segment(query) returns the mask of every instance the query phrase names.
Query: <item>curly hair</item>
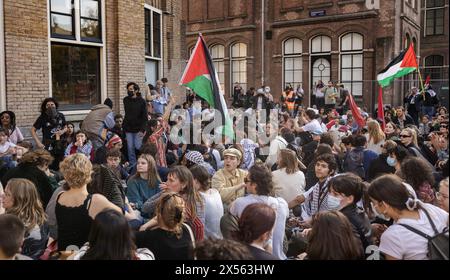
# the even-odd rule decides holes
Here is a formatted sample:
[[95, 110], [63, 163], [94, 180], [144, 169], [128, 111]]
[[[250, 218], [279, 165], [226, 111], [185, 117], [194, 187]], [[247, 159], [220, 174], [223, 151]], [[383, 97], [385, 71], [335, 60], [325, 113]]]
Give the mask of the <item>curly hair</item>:
[[83, 154], [77, 153], [67, 156], [60, 164], [60, 171], [63, 175], [63, 176], [67, 183], [70, 188], [79, 188], [87, 184], [91, 181], [92, 165], [89, 159]]
[[427, 182], [431, 185], [434, 185], [435, 179], [434, 181], [433, 171], [430, 165], [422, 159], [417, 157], [411, 157], [404, 160], [401, 164], [401, 173], [404, 180], [409, 184], [416, 190], [425, 182]]
[[36, 150], [27, 152], [22, 156], [21, 163], [27, 163], [36, 166], [41, 166], [46, 164], [49, 165], [53, 162], [54, 158], [52, 156], [47, 150], [43, 149], [38, 149]]
[[227, 239], [216, 239], [212, 238], [210, 239], [206, 239], [197, 244], [197, 246], [194, 251], [195, 258], [198, 260], [252, 260], [253, 257], [245, 245], [236, 241], [231, 240]]
[[273, 185], [272, 174], [266, 166], [262, 164], [254, 164], [249, 170], [248, 175], [252, 183], [256, 184], [256, 191], [258, 195], [271, 195], [273, 191], [274, 186]]

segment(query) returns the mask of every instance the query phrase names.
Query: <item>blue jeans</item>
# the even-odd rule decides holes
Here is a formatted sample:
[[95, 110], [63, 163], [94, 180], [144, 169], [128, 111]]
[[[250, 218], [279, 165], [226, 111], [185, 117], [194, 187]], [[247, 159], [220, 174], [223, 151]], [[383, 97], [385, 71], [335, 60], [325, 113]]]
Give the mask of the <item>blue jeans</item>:
[[423, 106], [422, 109], [422, 114], [424, 115], [428, 115], [430, 120], [434, 115], [436, 113], [433, 111], [435, 111], [433, 106]]
[[136, 154], [135, 150], [139, 150], [141, 148], [142, 144], [142, 136], [139, 136], [139, 133], [134, 133], [126, 132], [127, 145], [128, 151], [128, 156], [129, 164], [132, 165], [136, 164], [137, 160], [136, 159]]

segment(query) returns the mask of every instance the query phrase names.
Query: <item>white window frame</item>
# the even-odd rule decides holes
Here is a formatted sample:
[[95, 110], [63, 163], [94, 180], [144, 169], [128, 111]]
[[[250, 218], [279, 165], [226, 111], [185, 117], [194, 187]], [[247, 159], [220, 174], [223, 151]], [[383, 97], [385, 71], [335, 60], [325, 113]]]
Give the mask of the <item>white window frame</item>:
[[[353, 84], [353, 79], [349, 82], [347, 80], [347, 84], [348, 83], [350, 83], [350, 87], [347, 87], [350, 91], [353, 96], [364, 96], [364, 35], [357, 32], [348, 32], [339, 36], [339, 63], [338, 80], [343, 83], [345, 84], [346, 82], [342, 81], [342, 56], [345, 55], [361, 55], [362, 57], [362, 68], [361, 66], [362, 74], [362, 80], [360, 81], [355, 81], [357, 82], [361, 82], [362, 87], [361, 90], [362, 90], [361, 95], [356, 95], [353, 93], [351, 84]], [[362, 38], [362, 48], [359, 50], [342, 51], [342, 38], [352, 33], [360, 35]], [[353, 72], [353, 63], [352, 64], [351, 68]], [[354, 61], [352, 57], [352, 62]], [[359, 66], [358, 68], [355, 69], [359, 69]], [[353, 73], [352, 76], [353, 78]]]
[[[107, 86], [106, 63], [106, 27], [105, 0], [100, 0], [101, 10], [101, 22], [100, 20], [101, 27], [102, 43], [83, 41], [81, 40], [80, 27], [81, 14], [80, 9], [80, 0], [74, 0], [74, 4], [75, 40], [71, 39], [52, 38], [50, 24], [51, 26], [51, 19], [50, 0], [47, 0], [47, 17], [48, 39], [48, 52], [49, 74], [49, 97], [53, 97], [52, 86], [52, 66], [51, 47], [52, 43], [63, 43], [75, 46], [91, 46], [99, 48], [100, 56], [100, 88], [101, 86], [100, 99], [101, 103], [107, 96]], [[86, 114], [90, 112], [90, 110], [63, 110], [64, 115], [73, 115]]]
[[[145, 60], [155, 60], [159, 61], [159, 75], [158, 79], [160, 79], [160, 77], [164, 76], [163, 69], [163, 59], [164, 55], [163, 40], [163, 15], [162, 10], [156, 8], [148, 4], [144, 4], [144, 22], [145, 20], [145, 10], [149, 10], [150, 12], [150, 20], [151, 32], [153, 35], [153, 12], [160, 14], [160, 44], [161, 56], [160, 58], [156, 57], [153, 56], [154, 47], [153, 42], [153, 37], [150, 38], [150, 48], [152, 55], [147, 55], [144, 49]], [[144, 27], [144, 31], [145, 33], [145, 29]]]
[[[309, 41], [309, 66], [308, 70], [309, 74], [308, 80], [310, 84], [309, 87], [310, 94], [309, 95], [309, 102], [312, 106], [311, 101], [311, 97], [313, 94], [312, 89], [313, 91], [313, 86], [312, 82], [313, 74], [312, 68], [313, 64], [312, 61], [314, 56], [324, 56], [331, 55], [333, 48], [333, 40], [330, 36], [323, 34], [318, 34], [308, 39], [310, 40]], [[319, 37], [322, 36], [329, 37], [330, 41], [330, 51], [326, 52], [318, 52], [314, 53], [312, 47], [313, 49], [313, 40]], [[330, 70], [330, 78], [331, 80], [331, 75], [332, 73], [330, 68]], [[330, 67], [331, 65], [331, 57], [330, 59]]]
[[[286, 85], [285, 76], [285, 70], [286, 72], [285, 65], [285, 60], [288, 58], [299, 58], [302, 69], [301, 67], [301, 72], [300, 79], [301, 79], [300, 83], [302, 84], [302, 89], [303, 87], [303, 40], [299, 38], [295, 37], [291, 37], [282, 41], [282, 91], [284, 91]], [[301, 50], [300, 54], [285, 54], [285, 45], [287, 41], [292, 39], [296, 39], [300, 41], [300, 44]], [[295, 69], [291, 71], [295, 72]], [[295, 85], [292, 86], [295, 87]]]
[[431, 36], [437, 36], [435, 34], [429, 35], [426, 34], [427, 30], [427, 11], [435, 10], [440, 9], [444, 9], [444, 33], [442, 34], [437, 34], [437, 35], [443, 35], [445, 34], [445, 9], [447, 6], [444, 0], [444, 5], [442, 6], [437, 7], [427, 8], [427, 0], [425, 0], [423, 9], [424, 9], [423, 30], [424, 33], [423, 34], [424, 37]]
[[[219, 43], [218, 44], [214, 44], [209, 47], [209, 50], [213, 63], [222, 63], [223, 65], [223, 72], [220, 73], [223, 73], [223, 80], [219, 81], [222, 88], [221, 87], [222, 92], [225, 92], [225, 73], [226, 75], [225, 66], [225, 46]], [[213, 58], [212, 55], [212, 49], [217, 46], [221, 46], [223, 49], [223, 56], [218, 58]], [[214, 67], [217, 73], [217, 76], [219, 76], [219, 73], [217, 68], [215, 64]], [[193, 47], [192, 50], [193, 52]]]
[[[229, 88], [230, 97], [233, 98], [233, 94], [234, 86], [235, 82], [233, 78], [233, 62], [236, 61], [245, 61], [245, 70], [246, 80], [245, 84], [244, 93], [248, 88], [248, 65], [247, 60], [249, 48], [247, 44], [243, 42], [237, 41], [230, 45], [229, 49], [230, 53], [230, 70], [229, 68], [230, 76], [230, 90]], [[246, 56], [244, 57], [233, 57], [233, 46], [237, 45], [238, 44], [242, 44], [246, 46]], [[240, 81], [239, 84], [242, 86]], [[239, 73], [241, 72], [239, 69]]]

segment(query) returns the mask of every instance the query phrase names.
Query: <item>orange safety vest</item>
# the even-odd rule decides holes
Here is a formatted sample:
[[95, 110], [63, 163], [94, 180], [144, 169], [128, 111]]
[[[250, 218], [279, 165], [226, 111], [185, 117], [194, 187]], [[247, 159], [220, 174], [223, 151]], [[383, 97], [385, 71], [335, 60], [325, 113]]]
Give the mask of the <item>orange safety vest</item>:
[[292, 100], [294, 96], [294, 92], [293, 91], [289, 91], [289, 92], [286, 97], [285, 104], [288, 111], [293, 111], [295, 106], [295, 101], [287, 101], [290, 99]]

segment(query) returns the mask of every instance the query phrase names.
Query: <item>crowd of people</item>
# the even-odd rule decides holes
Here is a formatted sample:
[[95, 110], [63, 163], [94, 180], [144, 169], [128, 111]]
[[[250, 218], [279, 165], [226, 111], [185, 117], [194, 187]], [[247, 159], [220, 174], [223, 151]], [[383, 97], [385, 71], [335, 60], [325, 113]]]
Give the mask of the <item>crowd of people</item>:
[[[233, 105], [258, 113], [276, 108], [278, 117], [255, 127], [234, 128], [237, 141], [227, 144], [203, 140], [196, 144], [180, 135], [176, 144], [170, 129], [176, 125], [188, 126], [193, 131], [192, 120], [201, 115], [202, 128], [214, 119], [214, 110], [193, 92], [189, 93], [183, 106], [176, 105], [165, 78], [142, 92], [136, 82], [126, 85], [127, 96], [123, 99], [124, 115], [114, 113], [112, 100], [94, 106], [79, 126], [66, 121], [54, 97], [43, 100], [40, 115], [31, 129], [34, 145], [24, 139], [11, 111], [0, 112], [0, 259], [141, 260], [237, 259], [262, 260], [323, 260], [402, 259], [407, 260], [448, 259], [448, 156], [448, 110], [429, 99], [434, 97], [427, 86], [427, 93], [413, 92], [405, 98], [406, 107], [386, 108], [384, 121], [374, 118], [365, 110], [361, 110], [366, 125], [357, 125], [347, 105], [349, 92], [341, 85], [317, 83], [314, 108], [303, 107], [304, 92], [301, 86], [286, 86], [279, 102], [275, 102], [269, 87], [251, 88], [244, 96], [238, 83], [234, 87]], [[170, 117], [175, 109], [186, 109], [185, 115], [174, 120]], [[252, 129], [258, 135], [271, 136], [270, 141], [250, 138]], [[201, 101], [200, 109], [194, 105], [195, 101]]]

